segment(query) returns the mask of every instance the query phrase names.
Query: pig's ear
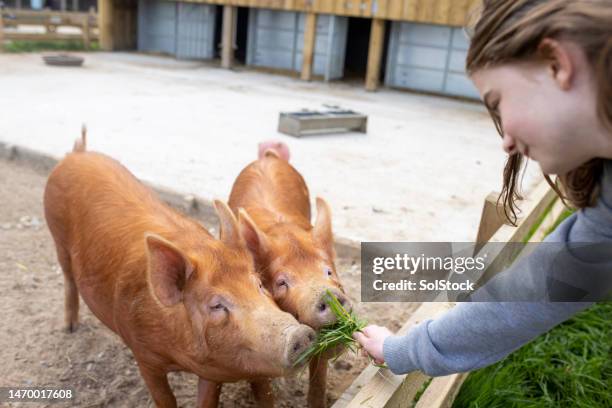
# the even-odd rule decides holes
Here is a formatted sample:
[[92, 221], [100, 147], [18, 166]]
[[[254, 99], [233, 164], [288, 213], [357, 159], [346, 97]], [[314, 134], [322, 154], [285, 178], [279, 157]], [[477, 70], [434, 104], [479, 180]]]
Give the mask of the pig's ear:
[[317, 243], [327, 250], [329, 250], [331, 256], [333, 253], [333, 238], [331, 216], [331, 211], [329, 206], [325, 200], [319, 197], [316, 198], [317, 215], [313, 231], [314, 238]]
[[220, 230], [220, 240], [229, 245], [239, 245], [243, 244], [242, 238], [240, 234], [236, 218], [227, 204], [219, 200], [215, 200], [214, 205], [219, 218]]
[[183, 300], [183, 294], [185, 286], [193, 271], [193, 267], [191, 263], [183, 253], [178, 248], [168, 241], [156, 234], [148, 233], [145, 237], [147, 249], [149, 279], [155, 295], [164, 306], [172, 306], [177, 304]]
[[259, 229], [255, 223], [250, 217], [244, 208], [239, 209], [238, 221], [240, 232], [250, 251], [257, 256], [261, 256], [268, 252], [269, 248], [269, 242], [265, 233]]

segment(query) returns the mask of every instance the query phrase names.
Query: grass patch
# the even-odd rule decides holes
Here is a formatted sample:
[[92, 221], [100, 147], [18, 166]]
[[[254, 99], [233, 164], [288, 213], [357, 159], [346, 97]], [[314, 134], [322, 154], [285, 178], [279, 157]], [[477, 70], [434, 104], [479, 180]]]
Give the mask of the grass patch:
[[454, 403], [452, 408], [507, 407], [594, 407], [612, 407], [612, 302], [603, 302], [583, 311], [494, 365], [475, 371], [469, 375]]
[[38, 51], [96, 51], [100, 50], [100, 46], [98, 42], [91, 42], [88, 48], [85, 47], [83, 42], [79, 40], [72, 40], [68, 41], [12, 41], [5, 44], [5, 51], [13, 53], [40, 52]]
[[337, 322], [332, 325], [322, 328], [319, 332], [316, 340], [296, 361], [293, 365], [299, 365], [305, 361], [310, 361], [311, 359], [321, 355], [327, 351], [334, 349], [339, 346], [343, 346], [353, 352], [357, 352], [357, 343], [352, 337], [353, 333], [362, 330], [367, 324], [367, 322], [356, 317], [353, 312], [349, 312], [343, 307], [335, 296], [329, 291], [326, 292], [326, 301], [332, 311], [337, 318]]
[[[580, 313], [493, 365], [470, 373], [453, 404], [453, 408], [512, 407], [550, 408], [555, 407], [612, 407], [612, 302], [601, 302]], [[555, 223], [545, 234], [550, 234], [557, 226], [575, 211], [565, 209]]]

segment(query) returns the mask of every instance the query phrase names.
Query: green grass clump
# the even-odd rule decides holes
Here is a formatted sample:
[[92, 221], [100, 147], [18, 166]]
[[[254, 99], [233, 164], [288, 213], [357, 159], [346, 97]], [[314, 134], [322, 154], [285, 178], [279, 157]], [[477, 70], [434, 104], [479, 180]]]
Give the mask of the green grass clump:
[[353, 333], [360, 331], [367, 325], [367, 322], [356, 317], [353, 312], [349, 312], [343, 307], [335, 296], [331, 292], [327, 291], [326, 301], [332, 311], [338, 320], [333, 324], [325, 327], [320, 330], [316, 340], [296, 361], [293, 365], [298, 365], [305, 361], [309, 361], [314, 358], [319, 356], [331, 349], [341, 346], [354, 352], [358, 351], [356, 342], [352, 337]]
[[454, 408], [504, 407], [547, 407], [612, 407], [612, 302], [602, 302], [591, 307], [553, 329], [494, 365], [475, 371], [469, 375], [453, 405]]
[[69, 40], [65, 41], [11, 41], [5, 45], [5, 52], [18, 53], [46, 51], [95, 51], [100, 50], [99, 42], [91, 42], [89, 48], [85, 47], [83, 42], [79, 40]]

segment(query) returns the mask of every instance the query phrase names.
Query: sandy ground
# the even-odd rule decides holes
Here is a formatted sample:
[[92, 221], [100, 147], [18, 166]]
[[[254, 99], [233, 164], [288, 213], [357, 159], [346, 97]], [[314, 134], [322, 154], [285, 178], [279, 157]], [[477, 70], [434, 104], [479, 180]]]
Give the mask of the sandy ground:
[[[42, 196], [47, 173], [0, 159], [0, 308], [2, 312], [2, 329], [0, 333], [0, 386], [37, 386], [74, 387], [78, 399], [64, 406], [94, 407], [145, 407], [153, 405], [130, 352], [117, 336], [96, 319], [82, 301], [80, 313], [81, 324], [74, 334], [63, 332], [63, 278], [56, 260], [52, 240], [44, 222], [42, 207]], [[397, 330], [418, 304], [356, 304], [357, 313], [371, 322]], [[348, 354], [331, 365], [327, 397], [330, 404], [340, 395], [367, 364], [367, 360]], [[300, 377], [274, 380], [274, 387], [279, 407], [298, 407], [306, 405], [307, 377], [305, 371]], [[194, 407], [196, 395], [196, 376], [185, 373], [170, 374], [171, 385], [181, 407]], [[220, 407], [255, 407], [248, 383], [240, 382], [233, 384], [224, 384]], [[352, 299], [359, 300], [359, 260], [340, 258], [337, 266], [344, 285]], [[216, 224], [216, 220], [202, 219], [203, 223], [208, 226]], [[22, 406], [45, 406], [41, 404], [27, 403]], [[55, 408], [64, 404], [51, 404]]]
[[[501, 188], [501, 173], [505, 157], [500, 148], [500, 141], [488, 116], [479, 104], [385, 89], [375, 93], [365, 92], [360, 84], [305, 82], [286, 77], [244, 70], [240, 72], [224, 70], [210, 64], [128, 53], [89, 53], [83, 68], [60, 68], [44, 66], [39, 54], [0, 54], [0, 141], [22, 145], [59, 157], [70, 148], [84, 121], [90, 129], [90, 147], [123, 160], [140, 178], [181, 191], [209, 198], [226, 198], [239, 171], [255, 157], [257, 143], [264, 139], [277, 138], [291, 146], [293, 164], [303, 173], [313, 193], [325, 197], [333, 207], [335, 230], [340, 235], [358, 240], [471, 241], [475, 238], [483, 201], [488, 193]], [[369, 114], [369, 133], [296, 138], [279, 134], [276, 130], [279, 112], [306, 108], [321, 109], [323, 104], [336, 105]], [[534, 177], [526, 177], [525, 190], [532, 189]], [[537, 174], [537, 164], [531, 164], [530, 171]]]

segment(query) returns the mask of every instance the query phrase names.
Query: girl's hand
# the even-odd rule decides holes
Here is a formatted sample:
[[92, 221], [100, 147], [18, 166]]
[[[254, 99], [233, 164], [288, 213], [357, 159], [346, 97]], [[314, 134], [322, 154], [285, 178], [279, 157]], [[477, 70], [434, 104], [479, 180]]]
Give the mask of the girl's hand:
[[354, 332], [353, 337], [363, 348], [365, 353], [373, 358], [375, 363], [379, 365], [384, 364], [383, 345], [385, 339], [394, 334], [386, 328], [375, 325], [369, 325], [359, 332]]

